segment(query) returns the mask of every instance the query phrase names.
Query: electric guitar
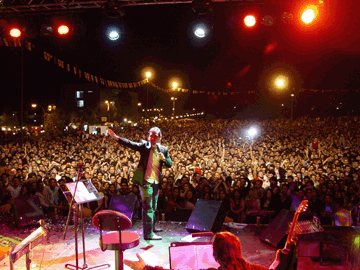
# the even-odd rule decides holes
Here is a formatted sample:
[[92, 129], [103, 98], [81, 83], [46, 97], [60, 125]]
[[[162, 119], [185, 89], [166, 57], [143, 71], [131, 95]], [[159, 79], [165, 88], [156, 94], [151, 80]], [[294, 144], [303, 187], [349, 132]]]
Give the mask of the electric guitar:
[[293, 219], [292, 224], [289, 230], [288, 235], [285, 246], [283, 249], [279, 249], [276, 254], [276, 257], [269, 269], [274, 270], [272, 269], [281, 270], [287, 270], [292, 269], [293, 258], [296, 245], [295, 228], [298, 218], [299, 214], [307, 209], [308, 204], [308, 200], [303, 200], [296, 211]]

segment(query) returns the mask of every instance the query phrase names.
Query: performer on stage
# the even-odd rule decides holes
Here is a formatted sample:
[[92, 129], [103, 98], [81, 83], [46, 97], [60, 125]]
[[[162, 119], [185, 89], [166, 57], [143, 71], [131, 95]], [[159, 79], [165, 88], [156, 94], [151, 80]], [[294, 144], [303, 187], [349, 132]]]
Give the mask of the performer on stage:
[[161, 189], [162, 173], [161, 175], [163, 163], [168, 167], [172, 167], [172, 161], [169, 155], [167, 147], [160, 144], [162, 136], [161, 131], [158, 127], [152, 127], [149, 131], [148, 141], [143, 140], [140, 142], [134, 142], [118, 136], [110, 129], [108, 129], [108, 134], [115, 139], [118, 143], [135, 151], [139, 151], [141, 155], [139, 163], [132, 180], [133, 184], [139, 184], [143, 202], [143, 232], [145, 240], [160, 240], [163, 238], [155, 234], [154, 232], [158, 232], [162, 230], [155, 229], [154, 223], [155, 221], [155, 213], [158, 197], [160, 187]]

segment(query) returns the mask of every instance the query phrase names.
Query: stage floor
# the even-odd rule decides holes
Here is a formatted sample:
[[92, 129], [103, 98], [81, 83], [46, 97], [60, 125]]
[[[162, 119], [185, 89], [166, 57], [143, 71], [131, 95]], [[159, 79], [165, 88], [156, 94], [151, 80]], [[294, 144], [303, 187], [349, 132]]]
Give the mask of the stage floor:
[[[35, 247], [30, 254], [31, 261], [31, 269], [52, 270], [65, 269], [65, 264], [75, 264], [75, 246], [73, 226], [69, 226], [65, 240], [63, 240], [63, 233], [65, 225], [65, 220], [63, 219], [53, 223], [47, 219], [49, 229], [47, 241]], [[185, 229], [186, 222], [173, 222], [169, 221], [157, 223], [157, 227], [163, 228], [164, 231], [158, 234], [164, 238], [160, 241], [145, 241], [142, 237], [142, 221], [137, 221], [131, 230], [137, 232], [141, 237], [140, 245], [124, 252], [124, 258], [132, 260], [137, 260], [135, 254], [138, 252], [149, 265], [160, 265], [166, 268], [169, 267], [169, 246], [171, 242], [190, 241], [195, 240]], [[259, 235], [264, 228], [259, 228], [254, 225], [238, 224], [240, 226], [224, 226], [224, 228], [238, 236], [242, 244], [242, 253], [244, 258], [253, 263], [259, 264], [266, 267], [270, 266], [275, 257], [276, 249], [266, 245], [259, 240]], [[99, 233], [93, 226], [88, 218], [84, 223], [85, 227], [86, 259], [88, 267], [106, 263], [112, 264], [110, 269], [115, 269], [115, 256], [113, 251], [108, 251], [102, 252], [98, 245]], [[341, 255], [337, 254], [338, 258], [330, 260], [325, 260], [321, 266], [318, 260], [307, 257], [298, 257], [298, 269], [356, 269], [347, 262], [347, 258], [341, 258]], [[1, 239], [0, 246], [11, 246], [18, 243], [22, 239], [28, 236], [37, 227], [30, 229], [13, 229], [3, 226], [0, 230]], [[15, 269], [21, 270], [26, 269], [25, 262], [25, 255], [15, 263]], [[0, 270], [6, 269], [10, 269], [9, 257], [7, 257], [0, 262]], [[83, 266], [83, 259], [82, 242], [79, 238], [79, 267]], [[124, 269], [130, 269], [126, 265]], [[78, 235], [82, 235], [79, 230]]]

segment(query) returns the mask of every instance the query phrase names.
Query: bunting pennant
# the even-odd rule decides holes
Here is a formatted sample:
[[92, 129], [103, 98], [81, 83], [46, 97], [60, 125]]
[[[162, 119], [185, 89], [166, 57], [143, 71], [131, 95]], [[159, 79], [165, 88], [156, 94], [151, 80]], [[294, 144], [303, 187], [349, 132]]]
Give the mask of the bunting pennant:
[[85, 79], [90, 82], [91, 78], [90, 80], [90, 74], [86, 72], [84, 72]]
[[21, 43], [20, 39], [14, 39], [14, 46], [17, 47], [21, 47], [22, 46]]
[[[22, 43], [20, 38], [10, 38], [12, 37], [7, 38], [3, 37], [4, 38], [0, 38], [0, 46], [13, 47], [22, 47], [23, 44]], [[27, 41], [24, 41], [24, 47], [30, 51], [31, 51], [32, 44], [29, 45]]]
[[51, 60], [53, 56], [48, 53], [44, 51], [44, 57], [46, 61], [51, 61]]
[[75, 76], [77, 73], [77, 68], [75, 67], [73, 67], [74, 73]]
[[62, 60], [58, 59], [57, 58], [58, 66], [64, 68], [64, 62]]
[[31, 51], [32, 49], [32, 44], [30, 42], [26, 41], [26, 46], [27, 50]]

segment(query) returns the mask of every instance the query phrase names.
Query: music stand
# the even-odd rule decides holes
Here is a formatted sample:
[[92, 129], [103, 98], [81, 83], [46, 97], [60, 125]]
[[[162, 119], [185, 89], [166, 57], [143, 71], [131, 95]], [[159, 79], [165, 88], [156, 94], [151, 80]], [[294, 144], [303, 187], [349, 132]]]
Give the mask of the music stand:
[[[86, 263], [85, 239], [84, 235], [83, 216], [83, 206], [82, 204], [90, 202], [99, 200], [103, 198], [99, 193], [90, 180], [84, 180], [82, 181], [66, 183], [63, 187], [63, 193], [69, 203], [75, 205], [72, 208], [74, 212], [74, 225], [75, 243], [75, 247], [76, 265], [68, 264], [65, 265], [65, 268], [73, 270], [77, 270], [79, 269], [83, 270], [87, 270], [105, 267], [110, 267], [110, 264], [105, 264], [94, 266], [89, 268]], [[81, 228], [83, 247], [83, 258], [84, 262], [83, 267], [79, 267], [78, 256], [78, 240], [77, 236], [78, 220], [78, 212], [80, 206]], [[75, 197], [73, 199], [74, 193]]]

